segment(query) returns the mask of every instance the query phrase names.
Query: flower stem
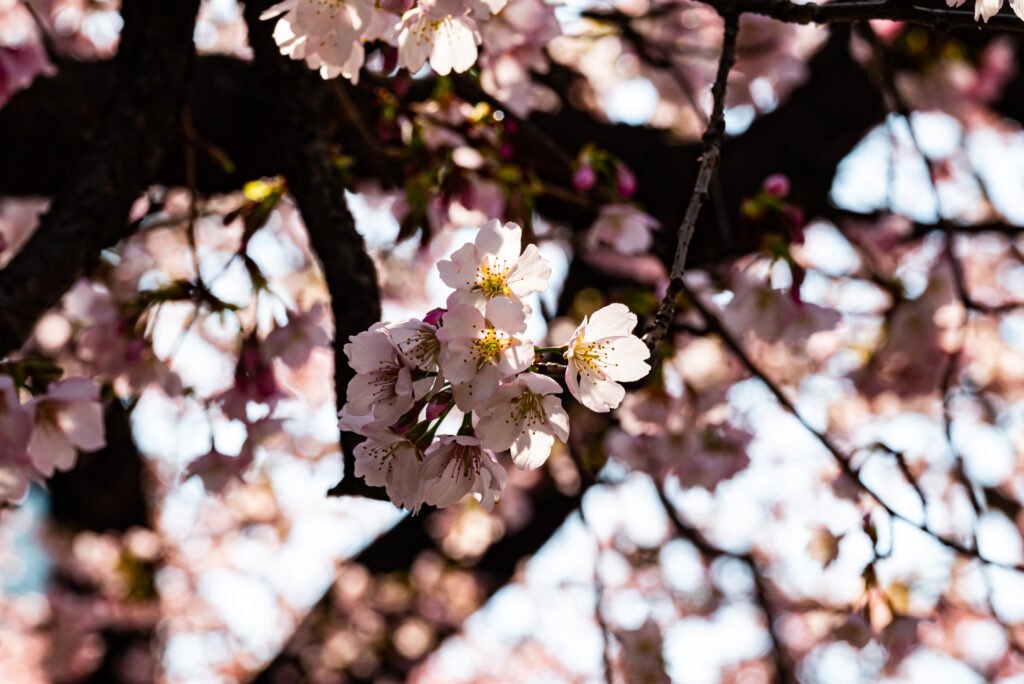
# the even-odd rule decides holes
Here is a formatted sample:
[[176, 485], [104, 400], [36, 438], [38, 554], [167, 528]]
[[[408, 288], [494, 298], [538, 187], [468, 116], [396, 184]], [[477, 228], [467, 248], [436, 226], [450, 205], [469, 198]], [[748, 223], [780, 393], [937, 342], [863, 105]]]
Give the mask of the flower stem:
[[563, 354], [567, 349], [567, 345], [556, 347], [535, 347], [535, 355], [540, 355], [548, 353], [556, 353]]

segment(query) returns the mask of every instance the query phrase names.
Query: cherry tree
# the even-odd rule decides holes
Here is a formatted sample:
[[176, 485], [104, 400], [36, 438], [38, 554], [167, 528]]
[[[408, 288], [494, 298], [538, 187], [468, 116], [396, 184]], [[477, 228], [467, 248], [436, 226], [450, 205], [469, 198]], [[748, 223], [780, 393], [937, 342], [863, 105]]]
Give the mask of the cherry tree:
[[1024, 15], [1021, 3], [887, 0], [636, 0], [561, 4], [535, 0], [176, 0], [0, 0], [0, 579], [0, 671], [13, 682], [682, 681], [1018, 681], [1024, 674], [1024, 221], [1020, 203], [1024, 76], [1016, 68]]

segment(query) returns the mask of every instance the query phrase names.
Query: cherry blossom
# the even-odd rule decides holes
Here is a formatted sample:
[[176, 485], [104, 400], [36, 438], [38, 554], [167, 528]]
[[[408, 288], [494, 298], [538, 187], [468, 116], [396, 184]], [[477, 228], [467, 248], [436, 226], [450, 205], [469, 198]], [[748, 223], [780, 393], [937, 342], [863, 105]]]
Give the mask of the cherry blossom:
[[561, 34], [560, 25], [555, 16], [555, 7], [540, 0], [511, 0], [499, 13], [481, 25], [483, 51], [479, 60], [481, 86], [518, 116], [525, 117], [533, 109], [549, 109], [557, 105], [557, 98], [549, 89], [533, 82], [531, 72], [548, 73], [549, 64], [545, 51], [547, 44]]
[[[998, 13], [1003, 4], [1003, 0], [976, 0], [975, 5], [975, 20], [980, 19], [986, 23], [993, 16]], [[1010, 7], [1018, 17], [1024, 20], [1024, 2], [1021, 0], [1010, 0]], [[965, 0], [945, 0], [948, 7], [959, 7], [963, 5]]]
[[71, 377], [56, 383], [49, 388], [45, 394], [35, 397], [25, 406], [32, 419], [32, 433], [28, 443], [28, 452], [34, 466], [43, 476], [50, 477], [55, 470], [67, 471], [74, 465], [77, 454], [76, 450], [93, 451], [105, 446], [103, 413], [99, 398], [99, 389], [95, 383], [85, 377]]
[[207, 492], [216, 493], [222, 492], [233, 479], [240, 479], [247, 468], [252, 464], [254, 454], [249, 450], [244, 450], [236, 455], [230, 455], [219, 452], [215, 447], [211, 447], [210, 451], [192, 461], [188, 466], [185, 473], [185, 479], [194, 476], [199, 476]]
[[405, 358], [422, 371], [432, 372], [437, 370], [441, 351], [441, 344], [437, 337], [437, 326], [424, 320], [414, 319], [410, 319], [389, 325], [388, 330], [394, 344]]
[[504, 488], [506, 473], [492, 453], [481, 446], [481, 441], [478, 437], [459, 435], [442, 435], [427, 451], [419, 472], [424, 484], [423, 495], [426, 503], [440, 507], [451, 506], [470, 492], [488, 512], [499, 499]]
[[250, 337], [243, 344], [236, 367], [233, 385], [213, 398], [220, 403], [225, 416], [248, 423], [248, 407], [250, 402], [264, 405], [273, 410], [279, 401], [290, 396], [277, 383], [272, 364], [265, 360], [260, 350], [259, 341], [254, 337]]
[[751, 331], [764, 342], [775, 342], [782, 340], [791, 343], [798, 343], [814, 333], [833, 329], [840, 321], [839, 312], [807, 302], [798, 301], [790, 294], [773, 288], [766, 282], [739, 272], [734, 274], [731, 285], [735, 296], [725, 307], [722, 316], [731, 329], [738, 331]]
[[387, 427], [393, 424], [404, 414], [411, 409], [417, 397], [414, 388], [411, 364], [399, 354], [384, 324], [377, 324], [368, 330], [350, 338], [350, 342], [344, 346], [344, 351], [357, 375], [348, 383], [346, 409], [353, 415], [361, 416], [373, 412], [374, 424]]
[[0, 106], [3, 106], [14, 93], [30, 85], [35, 78], [40, 75], [51, 76], [57, 72], [47, 57], [46, 51], [41, 44], [33, 43], [26, 43], [18, 46], [10, 47], [0, 44]]
[[569, 418], [557, 396], [561, 389], [557, 382], [551, 378], [533, 373], [525, 373], [517, 376], [515, 380], [500, 387], [494, 395], [480, 406], [477, 412], [481, 417], [475, 429], [484, 447], [496, 451], [510, 449], [513, 462], [521, 469], [535, 469], [546, 461], [556, 438], [566, 442], [569, 434]]
[[438, 268], [442, 282], [456, 290], [448, 297], [448, 304], [467, 303], [482, 307], [486, 301], [495, 297], [508, 297], [518, 301], [532, 293], [545, 291], [552, 270], [535, 245], [531, 244], [520, 254], [522, 234], [522, 229], [514, 223], [501, 224], [498, 219], [490, 220], [478, 233], [474, 243], [467, 243], [453, 253], [450, 259], [438, 262]]
[[278, 358], [290, 368], [298, 368], [305, 364], [314, 349], [330, 346], [330, 338], [321, 323], [325, 315], [325, 305], [321, 301], [306, 312], [288, 312], [288, 323], [269, 332], [261, 347], [262, 354], [268, 359]]
[[468, 410], [493, 395], [502, 379], [523, 371], [531, 364], [534, 356], [533, 343], [518, 335], [526, 330], [525, 317], [522, 307], [506, 297], [498, 297], [487, 302], [484, 313], [472, 306], [461, 304], [453, 307], [444, 315], [441, 328], [437, 332], [438, 339], [446, 345], [442, 351], [441, 366], [445, 375], [452, 384], [455, 400], [461, 410]]
[[585, 246], [589, 249], [594, 249], [600, 246], [610, 246], [624, 254], [635, 254], [645, 252], [651, 245], [651, 234], [659, 225], [658, 220], [628, 204], [616, 204], [602, 207], [597, 218], [585, 236]]
[[646, 345], [631, 333], [637, 322], [636, 316], [623, 304], [615, 303], [602, 308], [583, 320], [571, 337], [564, 357], [568, 362], [565, 378], [570, 393], [585, 406], [596, 412], [606, 412], [617, 407], [625, 395], [625, 390], [618, 382], [638, 380], [651, 370], [646, 361], [650, 353]]
[[365, 479], [366, 483], [371, 486], [383, 486], [394, 505], [416, 511], [423, 501], [423, 490], [424, 484], [420, 477], [420, 464], [422, 457], [418, 447], [406, 437], [392, 431], [363, 427], [362, 432], [368, 438], [354, 448], [355, 464], [354, 474]]
[[424, 1], [404, 15], [398, 29], [399, 62], [412, 73], [418, 72], [429, 57], [431, 69], [441, 75], [446, 75], [453, 71], [460, 73], [467, 71], [477, 60], [477, 46], [481, 41], [480, 31], [474, 19], [469, 16], [469, 9], [460, 0], [436, 0], [432, 2]]
[[27, 453], [27, 448], [32, 426], [32, 418], [28, 411], [21, 405], [13, 379], [6, 375], [0, 375], [0, 501], [20, 501], [27, 493], [29, 463]]
[[305, 59], [310, 67], [320, 70], [323, 77], [328, 78], [343, 72], [351, 76], [362, 66], [363, 50], [361, 38], [373, 15], [374, 4], [363, 0], [284, 0], [265, 11], [260, 18], [265, 20], [279, 17], [274, 32], [274, 38], [282, 53], [294, 59]]

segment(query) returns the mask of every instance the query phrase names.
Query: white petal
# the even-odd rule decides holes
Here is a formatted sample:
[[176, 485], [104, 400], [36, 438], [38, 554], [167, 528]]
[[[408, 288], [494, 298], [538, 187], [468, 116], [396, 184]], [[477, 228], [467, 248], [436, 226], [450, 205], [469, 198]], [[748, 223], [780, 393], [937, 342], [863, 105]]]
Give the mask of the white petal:
[[530, 470], [536, 469], [546, 461], [550, 454], [555, 439], [553, 435], [540, 431], [523, 431], [512, 447], [511, 454], [513, 461], [518, 468]]
[[487, 321], [496, 329], [512, 334], [525, 332], [526, 328], [526, 313], [523, 304], [508, 297], [500, 296], [492, 299], [487, 302], [485, 313]]
[[587, 325], [584, 340], [590, 342], [610, 337], [629, 335], [637, 324], [637, 317], [623, 303], [613, 303], [602, 308], [592, 314]]
[[618, 407], [625, 395], [624, 387], [615, 382], [607, 380], [594, 380], [587, 376], [583, 376], [581, 383], [581, 403], [588, 408], [596, 412], [602, 413]]

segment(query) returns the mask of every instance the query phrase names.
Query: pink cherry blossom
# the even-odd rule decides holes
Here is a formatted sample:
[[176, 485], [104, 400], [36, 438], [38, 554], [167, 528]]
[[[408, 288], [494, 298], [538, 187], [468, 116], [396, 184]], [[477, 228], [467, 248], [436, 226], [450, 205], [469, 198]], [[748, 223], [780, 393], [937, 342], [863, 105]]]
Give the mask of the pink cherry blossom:
[[567, 360], [566, 383], [574, 397], [587, 407], [596, 412], [606, 412], [617, 407], [625, 396], [625, 390], [618, 382], [638, 380], [647, 374], [651, 367], [645, 362], [650, 353], [646, 345], [631, 333], [637, 322], [636, 316], [622, 303], [614, 303], [599, 310], [584, 320], [572, 335], [564, 356]]
[[267, 360], [278, 358], [290, 368], [298, 368], [305, 364], [313, 350], [318, 347], [326, 347], [330, 345], [330, 337], [324, 329], [322, 323], [325, 313], [325, 305], [319, 301], [309, 311], [300, 313], [288, 311], [288, 323], [271, 331], [261, 346], [261, 351]]
[[479, 437], [442, 435], [427, 451], [420, 469], [420, 477], [424, 482], [423, 496], [426, 503], [440, 507], [450, 506], [471, 493], [488, 512], [499, 499], [504, 488], [506, 473], [490, 451], [483, 448]]
[[521, 469], [535, 469], [547, 460], [556, 437], [564, 442], [569, 437], [569, 418], [557, 394], [561, 392], [559, 384], [551, 378], [533, 373], [522, 373], [513, 381], [500, 387], [494, 395], [480, 406], [477, 412], [480, 417], [476, 430], [484, 447], [494, 451], [510, 449], [513, 462]]
[[734, 296], [724, 308], [723, 317], [730, 329], [737, 331], [752, 331], [757, 337], [766, 342], [786, 341], [795, 344], [815, 333], [835, 328], [841, 318], [837, 311], [807, 302], [797, 301], [788, 293], [773, 289], [769, 283], [736, 271], [731, 282]]
[[487, 302], [484, 314], [472, 306], [464, 304], [453, 306], [444, 316], [436, 337], [446, 346], [442, 349], [441, 364], [445, 376], [452, 383], [455, 400], [460, 409], [466, 411], [493, 395], [502, 379], [523, 371], [533, 362], [534, 350], [532, 342], [519, 334], [526, 330], [524, 308], [506, 297], [498, 297]]
[[702, 427], [692, 426], [684, 435], [682, 449], [676, 448], [676, 457], [672, 462], [670, 470], [676, 474], [683, 487], [702, 487], [712, 493], [720, 483], [731, 478], [748, 467], [751, 461], [746, 451], [752, 439], [751, 433], [727, 423]]
[[585, 237], [585, 246], [592, 250], [602, 246], [610, 246], [619, 252], [625, 254], [635, 254], [644, 252], [650, 247], [652, 239], [651, 234], [659, 225], [657, 220], [628, 203], [603, 206], [597, 218]]
[[483, 51], [479, 60], [481, 86], [517, 116], [526, 117], [532, 109], [548, 109], [557, 106], [557, 96], [549, 89], [534, 82], [530, 73], [548, 73], [549, 65], [545, 50], [546, 46], [562, 32], [553, 6], [540, 0], [511, 0], [499, 13], [481, 25]]
[[420, 465], [422, 458], [419, 448], [405, 437], [392, 431], [364, 427], [362, 431], [368, 438], [354, 448], [355, 464], [354, 474], [365, 479], [366, 483], [371, 486], [383, 486], [394, 505], [416, 511], [423, 502], [423, 482], [420, 476]]
[[28, 487], [29, 460], [27, 454], [27, 448], [32, 426], [31, 414], [20, 403], [13, 379], [6, 375], [0, 375], [0, 501], [18, 502], [24, 498]]
[[207, 492], [221, 493], [232, 480], [241, 480], [243, 474], [253, 462], [253, 454], [251, 450], [244, 450], [237, 455], [228, 455], [220, 452], [212, 446], [210, 451], [192, 461], [188, 466], [185, 473], [185, 479], [194, 476], [199, 476]]
[[92, 452], [106, 445], [102, 407], [99, 401], [99, 388], [95, 383], [85, 377], [72, 377], [53, 384], [46, 393], [31, 399], [25, 407], [32, 419], [32, 433], [28, 443], [28, 453], [35, 468], [44, 476], [52, 476], [55, 470], [67, 471], [74, 465], [77, 455], [76, 449]]
[[448, 297], [448, 304], [466, 303], [481, 307], [486, 301], [495, 297], [508, 297], [518, 301], [532, 293], [544, 291], [547, 287], [551, 271], [550, 266], [540, 254], [536, 246], [530, 243], [520, 255], [522, 230], [516, 223], [501, 224], [498, 219], [490, 220], [478, 233], [474, 243], [467, 243], [453, 253], [450, 259], [438, 262], [438, 268], [442, 282], [456, 290]]
[[14, 93], [30, 85], [35, 78], [40, 75], [51, 76], [57, 72], [47, 57], [46, 51], [42, 45], [37, 43], [27, 43], [13, 47], [0, 45], [0, 106], [3, 106]]
[[251, 402], [265, 405], [273, 410], [279, 401], [290, 396], [277, 383], [272, 364], [263, 359], [264, 355], [260, 350], [259, 342], [254, 336], [244, 342], [235, 370], [234, 385], [213, 398], [221, 404], [223, 412], [230, 418], [248, 423], [248, 406]]
[[362, 416], [373, 412], [374, 425], [385, 427], [392, 425], [404, 414], [412, 408], [417, 397], [412, 376], [413, 366], [401, 356], [384, 324], [376, 324], [370, 329], [350, 338], [350, 342], [344, 346], [344, 351], [356, 376], [348, 383], [346, 410], [353, 415]]

